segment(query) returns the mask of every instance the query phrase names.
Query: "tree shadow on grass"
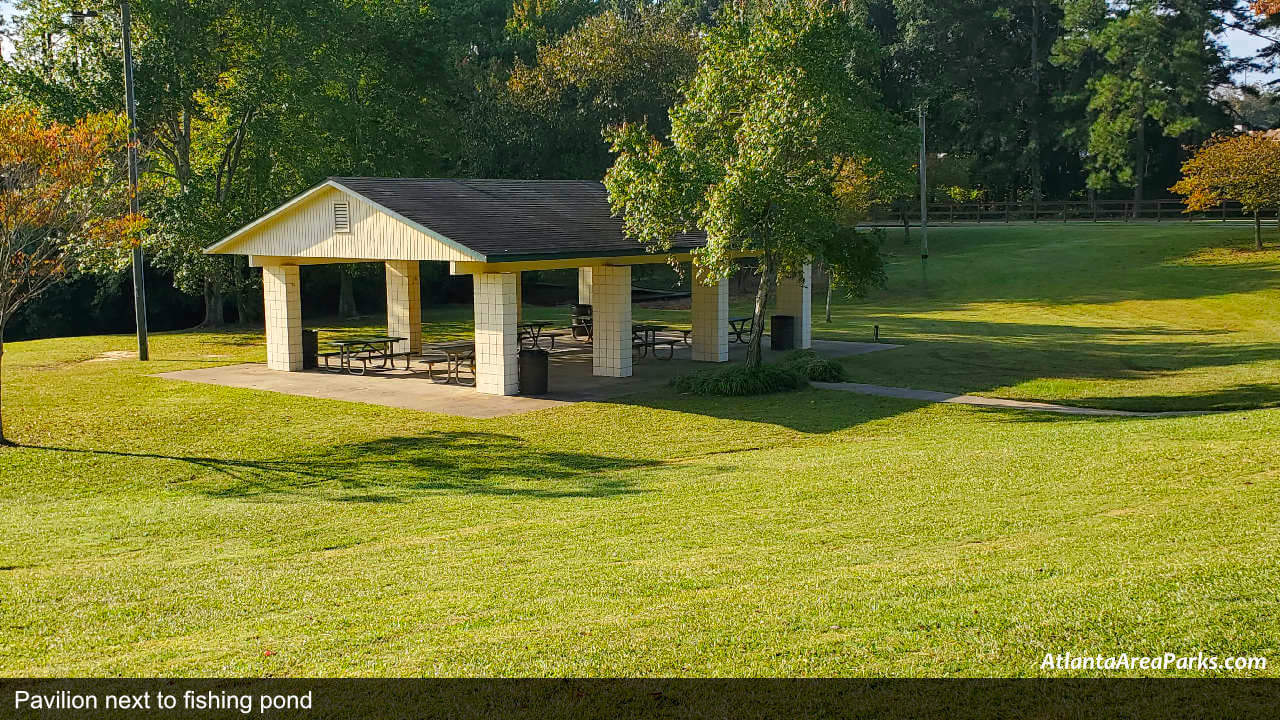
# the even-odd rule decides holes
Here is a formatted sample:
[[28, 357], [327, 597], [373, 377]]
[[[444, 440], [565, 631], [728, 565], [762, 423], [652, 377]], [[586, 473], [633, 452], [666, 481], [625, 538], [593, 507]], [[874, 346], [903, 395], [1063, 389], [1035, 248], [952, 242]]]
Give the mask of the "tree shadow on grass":
[[[894, 318], [875, 314], [867, 319], [884, 324], [890, 342], [905, 342], [891, 332], [898, 327], [906, 338], [904, 348], [843, 359], [854, 381], [962, 393], [985, 392], [1034, 381], [1125, 381], [1162, 380], [1162, 390], [1181, 381], [1174, 376], [1185, 371], [1243, 366], [1280, 360], [1280, 342], [1230, 342], [1233, 333], [1219, 329], [1185, 329], [1156, 326], [1138, 327], [1086, 326], [964, 321], [932, 318]], [[1092, 407], [1144, 411], [1246, 409], [1280, 404], [1280, 385], [1258, 382], [1198, 390], [1191, 384], [1187, 392], [1049, 397], [1035, 399]], [[1261, 365], [1251, 373], [1265, 374], [1265, 365]]]
[[808, 434], [823, 434], [845, 430], [855, 426], [913, 411], [926, 404], [916, 401], [881, 397], [818, 389], [743, 397], [709, 397], [679, 394], [669, 386], [658, 391], [612, 399], [608, 402], [707, 416], [725, 420], [773, 425]]
[[419, 436], [393, 437], [334, 447], [300, 456], [253, 460], [48, 447], [38, 448], [63, 452], [178, 461], [213, 471], [188, 481], [185, 486], [206, 497], [271, 499], [293, 495], [340, 502], [391, 503], [412, 500], [415, 496], [455, 494], [545, 499], [568, 498], [605, 498], [640, 493], [620, 471], [660, 465], [658, 461], [611, 457], [533, 447], [520, 438], [496, 433], [470, 432], [430, 432]]

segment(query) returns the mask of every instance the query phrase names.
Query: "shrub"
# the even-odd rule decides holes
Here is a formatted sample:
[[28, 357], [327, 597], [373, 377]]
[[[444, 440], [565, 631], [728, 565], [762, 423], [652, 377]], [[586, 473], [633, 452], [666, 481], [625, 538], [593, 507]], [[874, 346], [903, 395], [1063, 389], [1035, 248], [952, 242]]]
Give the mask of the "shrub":
[[808, 385], [806, 378], [791, 368], [780, 365], [766, 365], [754, 370], [749, 370], [744, 366], [736, 365], [720, 369], [701, 371], [673, 378], [671, 384], [680, 393], [715, 396], [741, 396], [765, 394], [802, 389]]
[[847, 372], [844, 366], [837, 361], [822, 358], [812, 350], [795, 350], [784, 356], [779, 365], [784, 368], [791, 370], [811, 381], [824, 382], [843, 382], [848, 379]]

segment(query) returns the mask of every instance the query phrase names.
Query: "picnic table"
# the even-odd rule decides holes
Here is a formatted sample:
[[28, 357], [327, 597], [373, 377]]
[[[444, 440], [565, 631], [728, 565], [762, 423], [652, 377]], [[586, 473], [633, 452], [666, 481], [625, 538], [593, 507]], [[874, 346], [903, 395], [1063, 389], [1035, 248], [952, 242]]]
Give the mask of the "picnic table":
[[519, 340], [518, 341], [522, 348], [527, 341], [530, 348], [538, 348], [542, 339], [549, 339], [549, 349], [554, 349], [555, 338], [562, 336], [566, 333], [558, 332], [546, 332], [545, 328], [554, 324], [549, 321], [530, 321], [517, 324]]
[[[364, 375], [370, 368], [372, 362], [378, 362], [376, 369], [386, 369], [389, 362], [391, 369], [395, 369], [395, 358], [404, 358], [406, 370], [408, 368], [410, 352], [394, 352], [394, 344], [408, 339], [396, 336], [364, 336], [339, 339], [331, 341], [339, 350], [321, 354], [324, 359], [324, 366], [327, 371], [337, 373], [345, 371], [351, 374]], [[330, 357], [338, 357], [338, 366], [331, 365]], [[353, 362], [357, 360], [361, 363], [358, 370]]]
[[746, 343], [747, 341], [743, 339], [743, 335], [751, 332], [753, 328], [753, 316], [745, 316], [747, 317], [729, 318], [731, 334], [735, 336], [730, 342]]
[[[668, 330], [670, 326], [657, 324], [633, 324], [633, 345], [639, 352], [641, 358], [646, 357], [651, 348], [655, 359], [671, 360], [674, 355], [675, 344], [680, 341], [657, 337], [657, 332]], [[662, 345], [666, 345], [670, 349], [667, 358], [661, 358], [658, 354], [658, 347]]]
[[[432, 343], [423, 346], [425, 356], [429, 351], [444, 356], [446, 364], [445, 380], [441, 381], [436, 378], [434, 370], [434, 360], [427, 359], [429, 377], [433, 382], [468, 385], [462, 381], [460, 373], [464, 363], [470, 363], [474, 379], [475, 343], [469, 339], [448, 342]], [[475, 384], [473, 379], [471, 385]]]

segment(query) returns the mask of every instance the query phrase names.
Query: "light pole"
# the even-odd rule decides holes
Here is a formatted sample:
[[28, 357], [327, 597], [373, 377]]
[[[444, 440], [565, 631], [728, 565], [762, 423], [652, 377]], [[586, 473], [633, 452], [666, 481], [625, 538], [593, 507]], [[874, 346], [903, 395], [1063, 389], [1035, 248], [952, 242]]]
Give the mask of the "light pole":
[[[121, 0], [122, 41], [123, 45], [125, 98], [129, 127], [128, 166], [130, 213], [135, 216], [139, 213], [138, 198], [138, 173], [136, 112], [133, 82], [133, 71], [130, 24], [131, 20], [128, 0]], [[144, 256], [140, 242], [132, 250], [132, 274], [137, 335], [138, 359], [143, 362], [149, 359], [144, 272]]]
[[[139, 213], [138, 200], [138, 183], [136, 111], [133, 88], [133, 70], [130, 26], [131, 22], [128, 0], [121, 0], [122, 39], [124, 66], [125, 102], [129, 125], [128, 170], [130, 213], [135, 216]], [[146, 316], [146, 306], [143, 252], [140, 245], [132, 249], [132, 277], [134, 290], [135, 319], [137, 331], [138, 359], [145, 362], [149, 358]], [[90, 18], [99, 17], [95, 10], [72, 10], [69, 15], [73, 23], [79, 24]]]

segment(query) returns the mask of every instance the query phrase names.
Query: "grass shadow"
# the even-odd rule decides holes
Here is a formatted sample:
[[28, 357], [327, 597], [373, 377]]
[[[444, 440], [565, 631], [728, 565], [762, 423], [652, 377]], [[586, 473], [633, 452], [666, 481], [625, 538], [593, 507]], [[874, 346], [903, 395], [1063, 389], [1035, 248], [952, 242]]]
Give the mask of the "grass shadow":
[[214, 498], [260, 498], [299, 496], [343, 502], [388, 503], [407, 501], [418, 495], [454, 494], [545, 499], [568, 498], [606, 498], [642, 492], [618, 474], [622, 471], [659, 465], [658, 461], [614, 457], [541, 449], [511, 435], [480, 432], [431, 432], [419, 436], [393, 437], [333, 447], [304, 456], [250, 460], [51, 447], [36, 448], [51, 451], [177, 461], [213, 471], [186, 484], [201, 495]]
[[[1216, 329], [1174, 329], [1155, 326], [1130, 327], [1059, 325], [900, 317], [874, 313], [866, 318], [889, 329], [887, 340], [905, 345], [891, 352], [843, 358], [855, 381], [951, 392], [980, 393], [1036, 381], [1052, 384], [1104, 381], [1139, 381], [1176, 387], [1178, 373], [1280, 361], [1280, 342], [1230, 342], [1233, 333]], [[1075, 391], [1066, 397], [1039, 397], [1033, 399], [1090, 407], [1143, 411], [1247, 409], [1280, 405], [1280, 384], [1257, 382], [1175, 392], [1121, 393], [1111, 396]], [[894, 327], [907, 338], [893, 336]]]
[[846, 430], [855, 426], [913, 411], [927, 404], [917, 401], [863, 395], [815, 388], [806, 390], [745, 397], [709, 397], [677, 394], [670, 386], [657, 391], [610, 399], [609, 402], [661, 410], [694, 414], [726, 420], [758, 423], [777, 426], [805, 434], [824, 434]]

